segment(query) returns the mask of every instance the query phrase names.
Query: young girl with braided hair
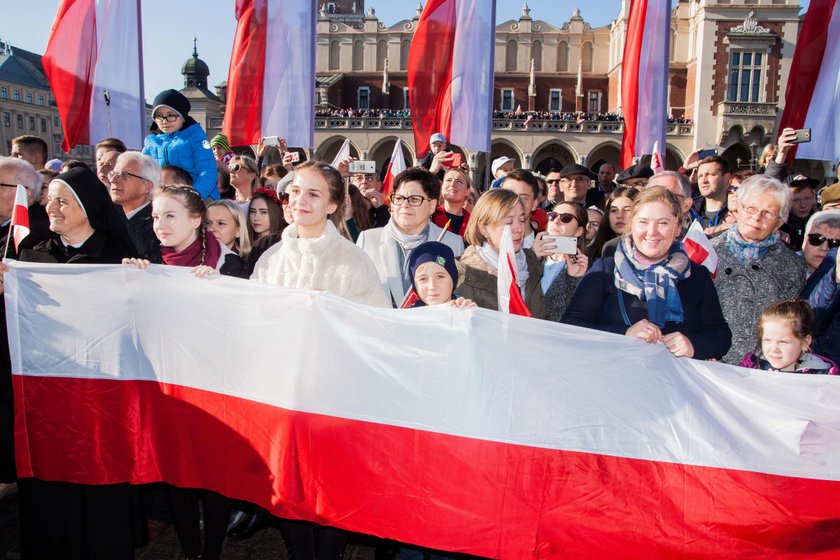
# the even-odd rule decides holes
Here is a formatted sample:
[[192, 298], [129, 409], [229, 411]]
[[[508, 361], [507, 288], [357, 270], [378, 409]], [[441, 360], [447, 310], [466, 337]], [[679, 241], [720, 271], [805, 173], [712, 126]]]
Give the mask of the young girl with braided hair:
[[[241, 258], [219, 242], [217, 238], [205, 227], [207, 213], [205, 204], [199, 193], [190, 186], [162, 186], [154, 192], [152, 203], [153, 230], [161, 243], [162, 264], [191, 267], [197, 276], [205, 276], [217, 272], [221, 274], [241, 277], [245, 276], [244, 264]], [[134, 265], [142, 269], [149, 265], [150, 261], [143, 259], [124, 259], [122, 263]]]

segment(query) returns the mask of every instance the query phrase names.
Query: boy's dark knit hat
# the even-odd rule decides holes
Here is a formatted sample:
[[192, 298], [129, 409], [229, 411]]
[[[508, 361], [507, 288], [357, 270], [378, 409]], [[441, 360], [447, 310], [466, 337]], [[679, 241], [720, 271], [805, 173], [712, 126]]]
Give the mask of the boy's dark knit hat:
[[453, 284], [453, 289], [457, 283], [458, 275], [454, 253], [450, 247], [440, 242], [432, 241], [421, 244], [415, 248], [409, 257], [409, 267], [412, 285], [416, 288], [414, 280], [417, 268], [421, 265], [428, 262], [433, 262], [445, 268], [451, 277]]
[[170, 108], [179, 114], [185, 120], [191, 108], [191, 106], [187, 98], [179, 92], [173, 89], [169, 89], [160, 93], [154, 98], [153, 105], [152, 116], [154, 116], [156, 110], [161, 106], [165, 106]]

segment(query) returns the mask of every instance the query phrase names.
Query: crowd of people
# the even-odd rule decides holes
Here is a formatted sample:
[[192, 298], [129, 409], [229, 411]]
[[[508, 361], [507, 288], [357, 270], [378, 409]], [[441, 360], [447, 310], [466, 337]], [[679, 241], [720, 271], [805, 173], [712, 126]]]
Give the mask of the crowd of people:
[[[677, 358], [715, 361], [782, 374], [836, 374], [840, 355], [837, 250], [840, 239], [840, 182], [817, 192], [818, 182], [802, 175], [787, 175], [786, 157], [793, 144], [792, 130], [783, 131], [762, 173], [731, 169], [725, 158], [690, 155], [680, 169], [658, 172], [639, 164], [620, 171], [606, 161], [591, 169], [575, 163], [540, 176], [501, 156], [492, 162], [493, 183], [482, 193], [439, 132], [431, 138], [429, 156], [398, 175], [386, 193], [379, 173], [350, 173], [352, 157], [330, 164], [314, 161], [296, 163], [281, 141], [279, 164], [260, 158], [234, 153], [222, 134], [210, 139], [190, 116], [188, 99], [171, 89], [154, 98], [152, 127], [141, 152], [129, 151], [119, 139], [109, 138], [96, 145], [96, 169], [77, 162], [61, 162], [52, 170], [43, 140], [27, 136], [14, 139], [12, 157], [0, 157], [0, 216], [5, 247], [17, 184], [27, 187], [31, 233], [17, 246], [9, 245], [9, 257], [31, 262], [119, 264], [144, 269], [152, 264], [189, 267], [197, 277], [225, 275], [292, 288], [327, 291], [359, 304], [390, 308], [442, 305], [499, 310], [498, 266], [503, 236], [511, 234], [518, 289], [532, 317], [618, 334], [663, 347]], [[0, 474], [4, 492], [16, 481], [21, 500], [21, 532], [25, 558], [133, 558], [133, 549], [164, 523], [173, 523], [187, 558], [219, 558], [224, 538], [246, 538], [268, 523], [278, 526], [294, 559], [340, 558], [349, 535], [338, 529], [276, 518], [252, 504], [232, 502], [213, 492], [161, 484], [148, 487], [94, 486], [15, 478], [12, 435], [12, 396], [8, 342], [0, 340], [2, 439]], [[702, 227], [719, 259], [715, 271], [691, 260], [682, 239], [695, 221]], [[384, 542], [403, 558], [422, 557], [423, 550]], [[447, 552], [433, 551], [433, 557], [448, 558]]]
[[[539, 120], [580, 122], [584, 121], [595, 122], [623, 122], [623, 117], [616, 113], [587, 112], [579, 111], [574, 112], [554, 111], [524, 111], [520, 109], [513, 111], [493, 110], [493, 119], [530, 120]], [[357, 118], [411, 118], [411, 109], [368, 109], [346, 108], [344, 109], [316, 109], [316, 117]], [[692, 124], [692, 119], [681, 116], [667, 115], [668, 124]]]

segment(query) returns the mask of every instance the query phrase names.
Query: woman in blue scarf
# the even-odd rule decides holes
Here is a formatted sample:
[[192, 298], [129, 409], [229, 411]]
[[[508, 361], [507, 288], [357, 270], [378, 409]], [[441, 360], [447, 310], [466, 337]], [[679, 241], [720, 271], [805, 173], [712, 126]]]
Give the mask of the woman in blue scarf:
[[629, 233], [625, 234], [613, 257], [599, 259], [582, 279], [561, 322], [636, 337], [653, 344], [663, 343], [675, 356], [701, 359], [720, 358], [729, 350], [731, 334], [723, 315], [715, 288], [708, 270], [691, 262], [676, 237], [680, 229], [681, 206], [676, 197], [663, 187], [655, 187], [638, 194], [631, 211]]

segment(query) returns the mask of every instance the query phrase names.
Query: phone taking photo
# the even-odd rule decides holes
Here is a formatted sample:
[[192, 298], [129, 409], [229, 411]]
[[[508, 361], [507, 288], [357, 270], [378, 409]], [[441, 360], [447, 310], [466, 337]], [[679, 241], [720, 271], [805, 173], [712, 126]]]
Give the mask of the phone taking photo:
[[563, 254], [576, 255], [577, 251], [577, 238], [573, 237], [554, 235], [546, 235], [542, 238], [549, 246], [545, 247], [545, 251], [550, 254]]

